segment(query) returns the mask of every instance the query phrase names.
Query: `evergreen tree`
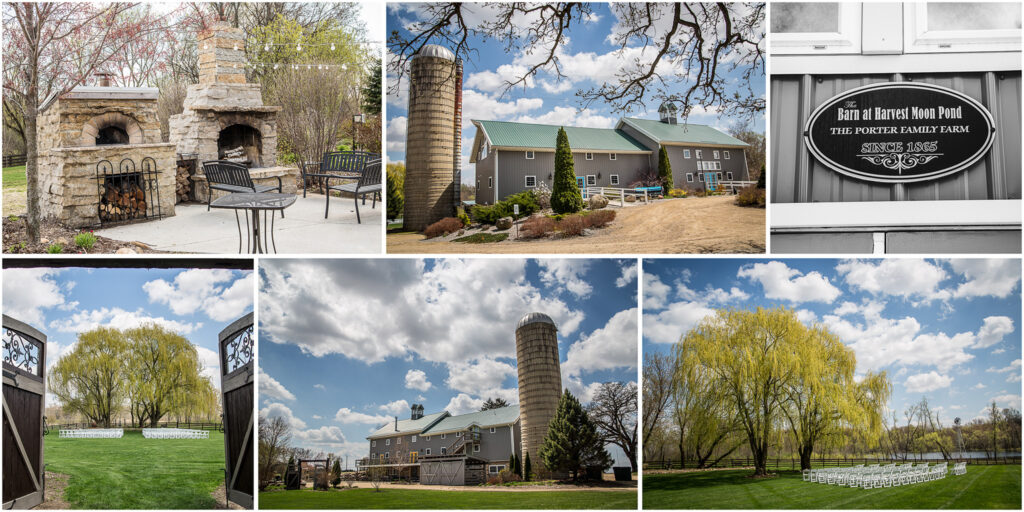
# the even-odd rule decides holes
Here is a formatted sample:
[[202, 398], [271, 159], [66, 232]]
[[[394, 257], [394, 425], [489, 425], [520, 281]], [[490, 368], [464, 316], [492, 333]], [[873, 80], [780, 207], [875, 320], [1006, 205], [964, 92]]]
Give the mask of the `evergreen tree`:
[[509, 470], [513, 473], [521, 476], [521, 469], [519, 465], [519, 461], [513, 452], [509, 459]]
[[673, 180], [671, 166], [665, 146], [660, 146], [659, 153], [659, 159], [658, 170], [661, 183], [663, 189], [663, 193], [667, 195], [673, 189]]
[[396, 219], [403, 216], [404, 206], [404, 190], [405, 168], [403, 164], [387, 164], [387, 174], [386, 178], [387, 182], [387, 219]]
[[552, 208], [556, 214], [573, 213], [581, 211], [583, 207], [583, 199], [576, 181], [573, 158], [567, 135], [564, 129], [560, 127], [556, 138], [555, 168], [551, 201]]
[[582, 471], [589, 467], [598, 467], [602, 470], [612, 466], [611, 455], [605, 450], [597, 429], [578, 400], [566, 389], [563, 393], [554, 417], [549, 425], [547, 435], [539, 451], [544, 466], [551, 471], [568, 471], [574, 481], [578, 481]]
[[761, 171], [758, 178], [756, 187], [759, 189], [766, 189], [766, 169], [762, 167]]
[[532, 475], [531, 476], [532, 471], [532, 467], [529, 452], [525, 453], [525, 460], [523, 470], [523, 477], [524, 481], [529, 481]]
[[488, 398], [481, 407], [481, 411], [485, 411], [499, 408], [508, 407], [509, 405], [505, 400], [499, 397], [500, 398]]
[[366, 84], [362, 90], [363, 100], [362, 107], [365, 114], [372, 115], [376, 115], [381, 113], [382, 95], [382, 84], [381, 80], [382, 68], [382, 64], [381, 59], [376, 58], [366, 78]]
[[341, 482], [341, 474], [342, 472], [340, 464], [340, 459], [335, 458], [331, 473], [332, 479], [331, 483], [333, 487], [337, 488]]

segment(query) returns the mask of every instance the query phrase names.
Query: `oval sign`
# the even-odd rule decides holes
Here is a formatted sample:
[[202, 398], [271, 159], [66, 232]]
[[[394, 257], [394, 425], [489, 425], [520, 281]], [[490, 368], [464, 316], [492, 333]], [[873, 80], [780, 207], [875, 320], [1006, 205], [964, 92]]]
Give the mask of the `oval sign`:
[[823, 164], [840, 173], [860, 179], [888, 183], [915, 182], [941, 178], [965, 169], [983, 157], [993, 143], [995, 131], [993, 117], [979, 102], [957, 91], [932, 84], [911, 82], [887, 82], [855, 88], [827, 100], [813, 112], [807, 122], [804, 133], [805, 142], [810, 152]]

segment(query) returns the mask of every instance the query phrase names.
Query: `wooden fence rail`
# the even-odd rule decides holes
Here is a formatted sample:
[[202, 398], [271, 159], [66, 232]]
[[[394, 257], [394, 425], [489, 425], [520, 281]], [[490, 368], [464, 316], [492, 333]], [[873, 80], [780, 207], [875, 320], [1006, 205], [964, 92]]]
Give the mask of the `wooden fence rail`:
[[[984, 458], [951, 458], [947, 461], [941, 458], [933, 459], [895, 459], [879, 457], [855, 458], [813, 458], [811, 462], [812, 468], [854, 466], [860, 464], [876, 464], [905, 463], [909, 462], [918, 463], [966, 462], [971, 465], [1001, 465], [1014, 464], [1019, 465], [1023, 462], [1021, 456], [1004, 456]], [[698, 469], [698, 463], [693, 460], [659, 460], [655, 461], [644, 461], [643, 469]], [[800, 470], [800, 458], [769, 458], [766, 465], [769, 469], [784, 470]], [[734, 468], [753, 467], [753, 458], [731, 458], [722, 460], [715, 464], [704, 468]]]
[[[222, 423], [217, 422], [200, 422], [178, 421], [170, 421], [160, 422], [154, 427], [148, 424], [142, 425], [128, 421], [113, 421], [109, 428], [139, 429], [146, 428], [179, 428], [201, 430], [214, 430], [223, 431]], [[48, 424], [47, 427], [52, 431], [57, 431], [63, 429], [77, 429], [100, 428], [88, 422], [80, 423]]]
[[2, 160], [2, 166], [5, 167], [24, 165], [26, 164], [27, 155], [23, 154], [19, 155], [3, 155]]

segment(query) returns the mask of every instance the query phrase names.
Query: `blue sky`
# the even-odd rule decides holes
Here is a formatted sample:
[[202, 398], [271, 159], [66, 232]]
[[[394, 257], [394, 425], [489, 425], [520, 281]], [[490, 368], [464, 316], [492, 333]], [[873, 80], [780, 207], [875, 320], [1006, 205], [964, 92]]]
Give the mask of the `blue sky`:
[[[34, 326], [48, 336], [47, 349], [47, 367], [74, 349], [78, 334], [101, 326], [125, 329], [151, 322], [159, 324], [182, 335], [195, 345], [206, 376], [210, 376], [215, 387], [220, 388], [217, 337], [219, 332], [237, 318], [252, 310], [254, 280], [251, 271], [212, 269], [90, 269], [76, 268], [58, 269], [36, 268], [29, 269], [9, 268], [3, 270], [3, 310], [5, 314]], [[48, 394], [47, 403], [52, 406], [56, 399]]]
[[902, 420], [904, 409], [926, 396], [947, 425], [957, 415], [967, 421], [983, 414], [983, 409], [995, 399], [999, 406], [1021, 408], [1021, 259], [992, 259], [928, 260], [908, 258], [852, 260], [818, 259], [727, 259], [644, 260], [644, 286], [643, 351], [668, 353], [681, 336], [715, 308], [730, 307], [784, 306], [793, 308], [804, 323], [821, 322], [837, 334], [856, 352], [858, 375], [868, 370], [886, 370], [894, 386], [890, 406]]
[[[627, 46], [627, 56], [618, 55], [619, 46], [611, 42], [610, 35], [618, 31], [616, 14], [606, 4], [594, 3], [592, 17], [568, 33], [569, 41], [560, 54], [563, 71], [569, 78], [560, 81], [544, 71], [525, 90], [520, 86], [502, 95], [506, 80], [518, 78], [526, 63], [539, 56], [519, 52], [506, 54], [502, 42], [486, 41], [478, 36], [469, 38], [469, 45], [479, 51], [464, 63], [463, 139], [462, 183], [475, 184], [475, 165], [468, 162], [475, 131], [471, 119], [525, 122], [605, 128], [613, 128], [615, 123], [624, 114], [614, 114], [609, 106], [595, 102], [582, 112], [577, 111], [581, 105], [576, 96], [577, 90], [595, 88], [608, 81], [613, 81], [621, 63], [639, 56], [640, 43], [634, 41]], [[406, 81], [400, 85], [398, 93], [387, 96], [387, 156], [390, 161], [404, 161], [405, 130], [407, 119], [408, 85]], [[388, 3], [387, 14], [387, 31], [399, 30], [403, 35], [408, 35], [407, 24], [421, 19], [420, 4]], [[695, 108], [688, 122], [715, 126], [723, 131], [734, 123], [731, 119]], [[657, 109], [660, 104], [650, 92], [645, 98], [647, 109], [628, 112], [625, 116], [658, 119]], [[466, 9], [467, 23], [475, 24], [488, 18], [486, 8], [478, 4]], [[764, 76], [759, 76], [751, 85], [754, 90], [764, 90]], [[739, 71], [724, 74], [727, 82], [738, 84]], [[760, 116], [753, 125], [756, 130], [764, 132], [764, 117]], [[396, 77], [389, 72], [388, 82], [393, 83]]]
[[637, 381], [637, 285], [635, 260], [585, 259], [543, 260], [477, 258], [465, 259], [435, 259], [262, 260], [260, 268], [259, 355], [259, 405], [263, 417], [284, 416], [293, 426], [293, 444], [352, 458], [367, 456], [366, 435], [395, 416], [407, 419], [411, 403], [422, 403], [427, 414], [446, 410], [453, 414], [477, 411], [487, 397], [500, 397], [518, 404], [514, 332], [517, 321], [529, 311], [546, 312], [558, 325], [563, 385], [585, 401], [601, 381]]

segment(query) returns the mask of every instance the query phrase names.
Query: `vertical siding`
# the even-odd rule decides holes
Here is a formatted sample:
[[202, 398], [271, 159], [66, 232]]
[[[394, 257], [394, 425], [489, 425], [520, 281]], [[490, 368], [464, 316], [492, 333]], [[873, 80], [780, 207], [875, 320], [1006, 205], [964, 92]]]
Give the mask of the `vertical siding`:
[[[696, 150], [700, 148], [703, 157], [701, 161], [719, 161], [722, 167], [721, 171], [723, 180], [728, 180], [725, 173], [733, 172], [733, 180], [745, 181], [749, 179], [745, 166], [745, 157], [742, 149], [731, 148], [727, 149], [719, 148], [711, 148], [696, 146], [666, 146], [672, 171], [674, 187], [690, 190], [703, 189], [703, 184], [697, 176], [697, 165]], [[693, 173], [693, 183], [685, 181], [687, 173]], [[690, 159], [684, 158], [685, 149], [690, 149]], [[720, 158], [715, 160], [712, 153], [717, 150], [720, 154]], [[730, 151], [730, 159], [724, 159], [724, 151]]]
[[488, 187], [488, 178], [493, 178], [496, 151], [492, 150], [485, 159], [477, 161], [475, 170], [476, 180], [476, 196], [475, 200], [477, 204], [492, 204], [494, 195], [493, 183], [492, 187]]
[[[638, 180], [639, 175], [649, 168], [649, 154], [617, 154], [616, 160], [610, 160], [607, 153], [594, 153], [593, 160], [587, 161], [584, 153], [573, 153], [575, 174], [581, 176], [602, 174], [594, 186], [613, 187], [624, 187]], [[512, 150], [500, 150], [500, 160], [498, 168], [499, 195], [502, 200], [507, 196], [527, 190], [525, 186], [525, 176], [532, 175], [537, 177], [538, 183], [542, 181], [551, 189], [553, 180], [547, 176], [554, 174], [554, 152], [535, 152], [535, 159], [527, 160], [524, 151]], [[610, 174], [619, 174], [619, 185], [611, 185]]]
[[[782, 203], [807, 202], [846, 202], [903, 200], [1021, 199], [1021, 72], [1008, 72], [909, 74], [902, 75], [878, 74], [855, 76], [776, 75], [771, 77], [772, 97], [771, 120], [771, 201]], [[878, 184], [847, 177], [820, 165], [807, 151], [802, 136], [805, 121], [813, 110], [829, 98], [856, 87], [895, 80], [905, 80], [935, 84], [953, 89], [977, 100], [993, 114], [997, 129], [996, 140], [987, 156], [968, 169], [951, 176], [930, 182], [903, 184]]]

